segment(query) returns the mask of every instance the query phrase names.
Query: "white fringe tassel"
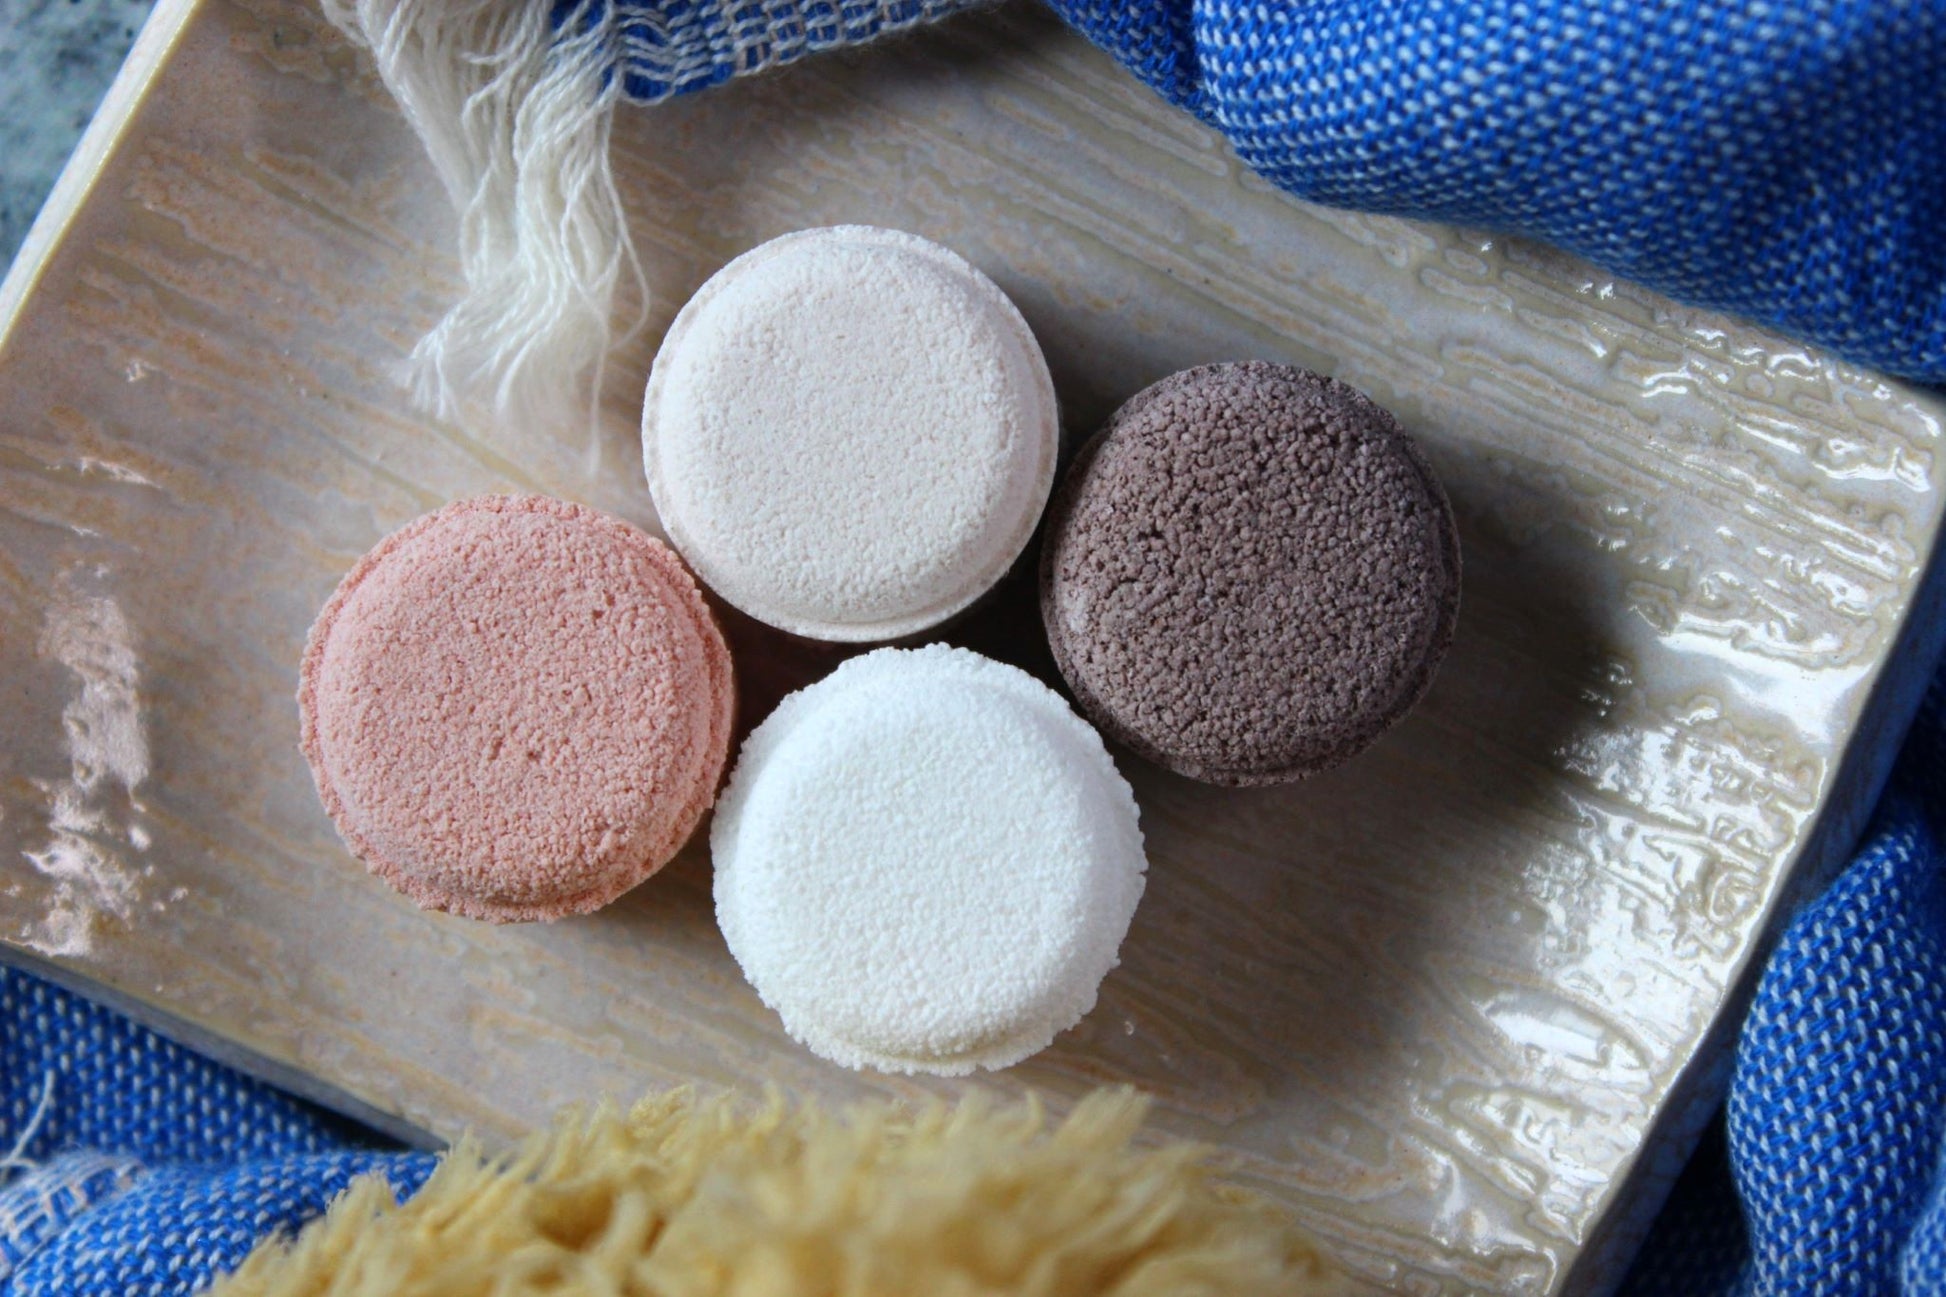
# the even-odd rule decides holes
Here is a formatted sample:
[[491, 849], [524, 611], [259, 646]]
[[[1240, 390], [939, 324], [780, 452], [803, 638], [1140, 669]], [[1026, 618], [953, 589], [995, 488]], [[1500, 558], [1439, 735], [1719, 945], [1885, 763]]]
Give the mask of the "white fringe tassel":
[[[560, 421], [579, 403], [595, 419], [605, 355], [644, 325], [648, 307], [647, 285], [609, 164], [610, 133], [621, 81], [612, 71], [612, 3], [591, 20], [581, 11], [559, 27], [550, 22], [550, 5], [499, 0], [322, 0], [328, 18], [372, 50], [383, 81], [422, 141], [459, 214], [464, 296], [414, 349], [408, 373], [413, 399], [422, 409], [451, 420], [482, 407], [498, 418], [531, 426]], [[639, 311], [618, 340], [611, 317], [616, 292], [625, 277], [634, 284]]]

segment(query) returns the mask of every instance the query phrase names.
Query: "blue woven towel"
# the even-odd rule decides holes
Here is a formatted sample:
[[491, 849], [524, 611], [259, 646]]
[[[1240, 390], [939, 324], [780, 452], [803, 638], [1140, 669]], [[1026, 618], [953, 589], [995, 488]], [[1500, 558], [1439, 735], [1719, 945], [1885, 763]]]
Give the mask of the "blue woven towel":
[[[1683, 300], [1738, 312], [1895, 374], [1946, 382], [1946, 0], [1290, 0], [1243, 3], [1053, 0], [1055, 7], [1167, 98], [1223, 131], [1252, 166], [1307, 199], [1536, 234]], [[1629, 1282], [1630, 1294], [1946, 1294], [1946, 1179], [1940, 1175], [1946, 1089], [1946, 683], [1936, 683], [1864, 848], [1830, 893], [1794, 921], [1764, 978], [1739, 1053], [1727, 1123], [1707, 1141]], [[149, 1297], [191, 1293], [267, 1233], [311, 1217], [353, 1173], [378, 1166], [406, 1193], [426, 1174], [424, 1156], [373, 1152], [370, 1137], [20, 973], [0, 972], [0, 1150], [14, 1149], [0, 1184], [0, 1296]], [[632, 96], [651, 100], [944, 12], [958, 0], [616, 0], [628, 19], [615, 67]]]
[[433, 1165], [429, 1156], [396, 1152], [372, 1134], [158, 1037], [115, 1013], [19, 972], [0, 967], [0, 1151], [11, 1151], [0, 1180], [0, 1297], [186, 1297], [241, 1261], [257, 1241], [278, 1230], [291, 1231], [315, 1215], [357, 1174], [378, 1168], [403, 1195], [417, 1188]]
[[1946, 0], [1217, 0], [1053, 0], [1054, 6], [1163, 96], [1222, 131], [1249, 165], [1289, 191], [1313, 201], [1535, 235], [1681, 300], [1737, 313], [1881, 370], [1931, 383], [1946, 382]]

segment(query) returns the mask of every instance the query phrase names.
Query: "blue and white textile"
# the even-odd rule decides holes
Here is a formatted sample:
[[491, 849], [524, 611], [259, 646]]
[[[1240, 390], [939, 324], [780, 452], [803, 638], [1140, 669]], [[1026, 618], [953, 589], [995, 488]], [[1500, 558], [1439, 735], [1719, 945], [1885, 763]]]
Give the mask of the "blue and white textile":
[[1881, 370], [1931, 383], [1946, 382], [1946, 4], [1939, 0], [1301, 0], [1052, 0], [1055, 7], [1165, 98], [1225, 133], [1242, 159], [1281, 187], [1312, 201], [1538, 236], [1679, 300], [1734, 312]]
[[1835, 886], [1796, 920], [1772, 959], [1742, 1035], [1727, 1116], [1731, 1153], [1754, 1247], [1753, 1292], [1858, 1294], [1888, 1291], [1902, 1263], [1909, 1278], [1946, 1278], [1940, 1249], [1913, 1228], [1935, 1178], [1946, 1121], [1946, 885], [1941, 836], [1946, 749], [1936, 698], [1909, 740], [1906, 763], [1882, 802], [1877, 824], [1861, 854]]
[[401, 1195], [416, 1189], [433, 1166], [431, 1156], [390, 1151], [385, 1140], [162, 1039], [113, 1012], [18, 971], [0, 968], [0, 1149], [10, 1150], [0, 1182], [0, 1297], [175, 1297], [198, 1291], [273, 1231], [293, 1231], [316, 1214], [357, 1174], [381, 1168]]

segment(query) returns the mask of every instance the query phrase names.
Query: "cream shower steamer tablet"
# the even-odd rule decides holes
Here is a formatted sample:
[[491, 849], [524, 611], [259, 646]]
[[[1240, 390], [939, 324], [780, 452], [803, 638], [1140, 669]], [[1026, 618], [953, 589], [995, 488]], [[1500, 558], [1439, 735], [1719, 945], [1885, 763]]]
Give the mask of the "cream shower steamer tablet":
[[1143, 891], [1145, 862], [1135, 800], [1094, 730], [1051, 690], [1017, 669], [960, 649], [932, 646], [914, 650], [884, 649], [847, 662], [832, 675], [787, 699], [747, 740], [717, 810], [711, 836], [718, 920], [738, 964], [790, 1034], [816, 1053], [845, 1066], [948, 1075], [1011, 1065], [1040, 1050], [1092, 1009]]
[[748, 252], [715, 274], [679, 312], [656, 358], [647, 390], [643, 427], [645, 471], [656, 508], [671, 541], [708, 586], [738, 609], [774, 627], [819, 640], [862, 642], [900, 638], [931, 627], [969, 605], [1005, 573], [1028, 542], [1051, 489], [1058, 443], [1055, 396], [1044, 358], [1019, 311], [989, 279], [955, 253], [914, 235], [871, 227], [839, 226], [789, 234]]

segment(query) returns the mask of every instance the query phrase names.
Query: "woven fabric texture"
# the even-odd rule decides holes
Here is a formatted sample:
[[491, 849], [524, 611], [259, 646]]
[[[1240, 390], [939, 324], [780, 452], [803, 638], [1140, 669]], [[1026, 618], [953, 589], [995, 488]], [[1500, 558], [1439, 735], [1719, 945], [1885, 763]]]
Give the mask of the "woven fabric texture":
[[83, 1214], [130, 1188], [140, 1178], [143, 1168], [135, 1160], [85, 1151], [68, 1153], [41, 1165], [25, 1164], [0, 1193], [0, 1284], [5, 1284], [31, 1256], [76, 1222]]
[[394, 1152], [390, 1144], [357, 1126], [174, 1044], [114, 1012], [21, 972], [0, 967], [0, 1151], [0, 1297], [185, 1297], [240, 1261], [257, 1241], [276, 1230], [292, 1230], [318, 1213], [355, 1174], [382, 1167], [401, 1193], [415, 1189], [433, 1163], [429, 1156]]
[[81, 1148], [115, 1153], [144, 1164], [223, 1163], [329, 1151], [368, 1138], [360, 1128], [149, 1033], [134, 1031], [123, 1016], [16, 970], [0, 967], [0, 1150], [11, 1149], [15, 1158], [35, 1162], [61, 1150]]
[[781, 66], [810, 53], [871, 41], [991, 0], [654, 0], [616, 0], [584, 4], [574, 0], [556, 0], [556, 23], [599, 25], [612, 14], [612, 28], [617, 34], [617, 63], [627, 98], [642, 104], [654, 103], [683, 92], [715, 85], [737, 76]]
[[1055, 8], [1167, 99], [1224, 132], [1244, 161], [1290, 193], [1318, 202], [1538, 236], [1685, 302], [1731, 311], [1885, 371], [1933, 383], [1946, 381], [1946, 0], [1320, 0], [1271, 4], [1224, 0], [1051, 0]]
[[[1946, 724], [1942, 720], [1941, 684], [1934, 687], [1910, 737], [1873, 829], [1857, 859], [1827, 893], [1795, 919], [1770, 960], [1742, 1035], [1726, 1114], [1732, 1165], [1753, 1248], [1749, 1293], [1861, 1297], [1871, 1293], [1946, 1291], [1936, 1177], [1946, 1123], [1946, 868]], [[1918, 1228], [1930, 1199], [1931, 1218]]]
[[415, 1190], [430, 1172], [434, 1159], [426, 1155], [342, 1152], [244, 1163], [227, 1167], [175, 1166], [148, 1171], [128, 1190], [110, 1197], [25, 1257], [0, 1289], [8, 1297], [187, 1297], [238, 1265], [260, 1240], [278, 1233], [289, 1234], [320, 1213], [356, 1175], [381, 1170], [401, 1196]]

